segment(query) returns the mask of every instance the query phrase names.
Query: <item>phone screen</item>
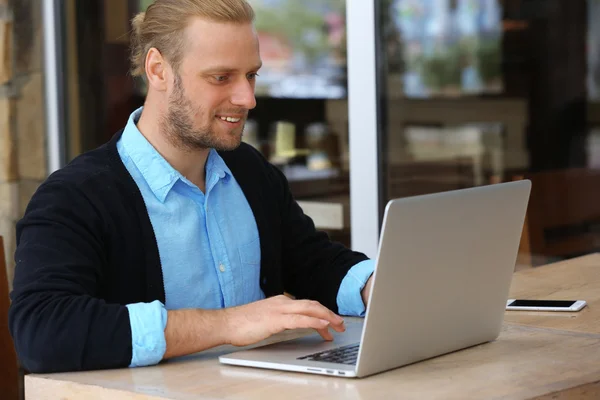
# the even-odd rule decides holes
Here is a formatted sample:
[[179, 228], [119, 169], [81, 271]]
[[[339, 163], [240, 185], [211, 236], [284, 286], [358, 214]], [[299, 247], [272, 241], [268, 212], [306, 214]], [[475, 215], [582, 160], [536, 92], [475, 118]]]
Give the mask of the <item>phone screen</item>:
[[523, 307], [552, 307], [567, 308], [573, 305], [577, 301], [569, 300], [526, 300], [518, 299], [508, 304], [508, 306]]

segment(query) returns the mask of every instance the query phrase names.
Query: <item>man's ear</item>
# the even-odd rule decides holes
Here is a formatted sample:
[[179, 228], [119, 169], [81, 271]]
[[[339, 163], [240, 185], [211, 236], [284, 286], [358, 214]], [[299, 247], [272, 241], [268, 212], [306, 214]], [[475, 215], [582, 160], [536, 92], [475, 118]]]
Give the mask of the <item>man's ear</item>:
[[151, 48], [146, 55], [145, 66], [146, 75], [149, 87], [151, 87], [155, 90], [160, 91], [167, 91], [167, 83], [168, 79], [167, 74], [168, 67], [166, 61], [160, 52], [155, 48]]

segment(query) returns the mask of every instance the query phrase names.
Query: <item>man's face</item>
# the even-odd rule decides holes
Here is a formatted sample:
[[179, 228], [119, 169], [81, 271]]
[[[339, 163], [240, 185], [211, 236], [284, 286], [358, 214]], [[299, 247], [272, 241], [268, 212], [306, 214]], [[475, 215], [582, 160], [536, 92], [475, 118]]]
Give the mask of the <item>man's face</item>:
[[169, 87], [167, 114], [162, 128], [178, 146], [191, 150], [210, 148], [221, 150], [232, 150], [238, 147], [241, 141], [243, 128], [250, 109], [254, 108], [256, 104], [254, 93], [256, 74], [261, 65], [257, 35], [251, 24], [216, 23], [198, 18], [192, 21], [185, 31], [183, 57], [178, 71], [173, 71], [175, 75], [173, 85]]

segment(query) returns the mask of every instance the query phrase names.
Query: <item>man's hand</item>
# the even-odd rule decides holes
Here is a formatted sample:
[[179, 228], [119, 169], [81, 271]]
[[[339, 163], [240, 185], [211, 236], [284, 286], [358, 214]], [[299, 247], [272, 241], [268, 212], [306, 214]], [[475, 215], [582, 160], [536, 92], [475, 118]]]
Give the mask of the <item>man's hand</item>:
[[326, 340], [334, 340], [328, 329], [330, 327], [336, 331], [341, 332], [345, 331], [343, 319], [316, 301], [304, 300], [294, 300], [282, 295], [252, 303], [231, 308], [225, 310], [228, 329], [224, 332], [227, 338], [227, 343], [237, 346], [244, 346], [256, 343], [284, 330], [289, 329], [314, 328]]
[[362, 299], [365, 306], [366, 307], [368, 306], [368, 302], [370, 295], [372, 285], [373, 275], [371, 275], [363, 288], [361, 292]]

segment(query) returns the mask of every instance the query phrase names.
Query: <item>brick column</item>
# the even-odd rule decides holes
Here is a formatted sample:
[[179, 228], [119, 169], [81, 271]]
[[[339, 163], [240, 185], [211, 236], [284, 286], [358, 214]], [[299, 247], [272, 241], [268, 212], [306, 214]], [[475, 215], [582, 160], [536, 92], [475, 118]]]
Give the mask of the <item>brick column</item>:
[[0, 0], [0, 233], [4, 238], [6, 253], [9, 285], [11, 286], [14, 273], [15, 223], [23, 215], [25, 208], [33, 193], [47, 175], [46, 158], [44, 95], [42, 74], [41, 17], [41, 0]]

